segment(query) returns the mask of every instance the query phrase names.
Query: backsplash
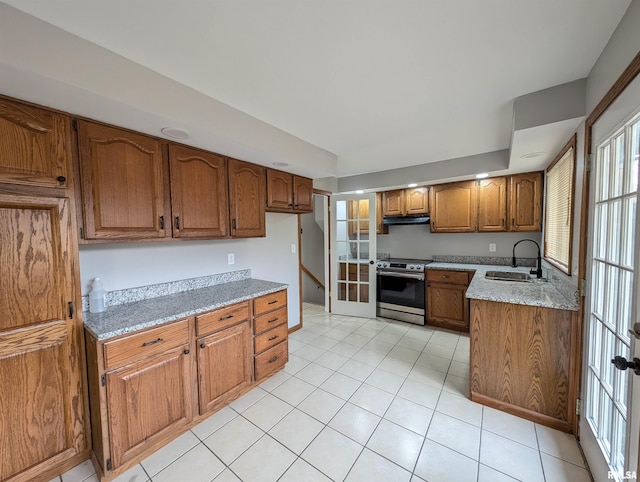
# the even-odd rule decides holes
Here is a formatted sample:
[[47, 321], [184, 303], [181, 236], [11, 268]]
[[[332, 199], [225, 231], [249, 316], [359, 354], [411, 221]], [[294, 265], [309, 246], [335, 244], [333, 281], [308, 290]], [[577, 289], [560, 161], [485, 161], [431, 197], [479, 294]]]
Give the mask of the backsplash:
[[[512, 262], [512, 257], [496, 257], [474, 256], [464, 256], [442, 255], [433, 255], [432, 259], [435, 262], [451, 263], [474, 264], [492, 265], [501, 266], [511, 266]], [[520, 266], [535, 267], [537, 262], [536, 258], [516, 257], [517, 265]]]
[[[206, 276], [151, 285], [107, 292], [105, 296], [105, 303], [106, 307], [119, 305], [143, 300], [212, 286], [224, 283], [249, 279], [251, 276], [251, 269], [246, 269], [237, 271], [210, 275]], [[87, 295], [82, 297], [82, 311], [89, 311], [89, 296]]]

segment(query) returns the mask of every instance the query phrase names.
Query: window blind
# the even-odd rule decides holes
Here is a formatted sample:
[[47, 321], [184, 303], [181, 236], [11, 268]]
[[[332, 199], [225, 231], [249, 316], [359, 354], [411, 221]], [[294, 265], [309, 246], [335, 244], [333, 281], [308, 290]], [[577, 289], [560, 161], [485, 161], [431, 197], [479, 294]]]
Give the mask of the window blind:
[[544, 255], [547, 260], [568, 274], [571, 273], [572, 216], [573, 210], [574, 166], [575, 162], [574, 149], [572, 145], [562, 156], [559, 160], [548, 169], [546, 176], [546, 202], [544, 244]]

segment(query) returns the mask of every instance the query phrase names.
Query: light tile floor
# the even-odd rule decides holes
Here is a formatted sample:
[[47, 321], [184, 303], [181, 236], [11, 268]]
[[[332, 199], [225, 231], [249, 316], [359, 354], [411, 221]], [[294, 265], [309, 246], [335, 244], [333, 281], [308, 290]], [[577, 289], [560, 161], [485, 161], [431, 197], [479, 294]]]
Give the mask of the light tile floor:
[[[584, 482], [590, 479], [575, 439], [571, 436], [475, 403], [468, 399], [469, 335], [381, 319], [364, 319], [326, 314], [319, 306], [304, 304], [304, 328], [290, 335], [290, 360], [284, 369], [178, 438], [118, 478], [117, 482], [176, 481], [192, 482], [261, 481], [330, 481], [490, 482], [509, 481]], [[53, 480], [66, 482], [97, 481], [91, 464], [88, 460]]]

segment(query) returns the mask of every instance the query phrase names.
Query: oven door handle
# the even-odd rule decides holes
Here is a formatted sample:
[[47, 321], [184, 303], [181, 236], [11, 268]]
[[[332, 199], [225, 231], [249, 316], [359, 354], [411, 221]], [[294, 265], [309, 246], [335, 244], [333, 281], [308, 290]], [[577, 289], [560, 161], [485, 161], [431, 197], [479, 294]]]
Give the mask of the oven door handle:
[[377, 273], [381, 276], [390, 277], [405, 278], [414, 279], [418, 280], [423, 281], [425, 278], [423, 273], [406, 273], [396, 272], [380, 271]]

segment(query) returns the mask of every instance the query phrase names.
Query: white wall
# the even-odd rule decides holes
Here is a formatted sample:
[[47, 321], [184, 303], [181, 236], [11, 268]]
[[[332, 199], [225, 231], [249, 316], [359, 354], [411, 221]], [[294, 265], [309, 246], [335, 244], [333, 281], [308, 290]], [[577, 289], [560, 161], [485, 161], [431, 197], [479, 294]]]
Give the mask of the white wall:
[[[103, 281], [105, 290], [110, 291], [245, 269], [251, 269], [252, 278], [288, 283], [288, 294], [289, 328], [300, 323], [298, 254], [291, 253], [291, 245], [295, 244], [297, 253], [297, 216], [289, 214], [267, 213], [266, 218], [266, 238], [148, 243], [134, 243], [102, 245], [84, 245], [80, 247], [80, 270], [83, 295], [88, 292], [90, 280], [99, 276]], [[227, 253], [235, 253], [235, 265], [227, 265]]]
[[[405, 226], [389, 226], [389, 235], [377, 235], [377, 253], [389, 253], [392, 257], [428, 259], [435, 255], [479, 256], [496, 257], [511, 257], [514, 243], [522, 239], [533, 239], [540, 244], [541, 232], [521, 233], [462, 233], [458, 234], [440, 233], [431, 234], [428, 225], [407, 225]], [[518, 246], [516, 253], [517, 257], [537, 257], [537, 251], [533, 243], [524, 243]], [[489, 252], [489, 243], [496, 243], [496, 252]]]

